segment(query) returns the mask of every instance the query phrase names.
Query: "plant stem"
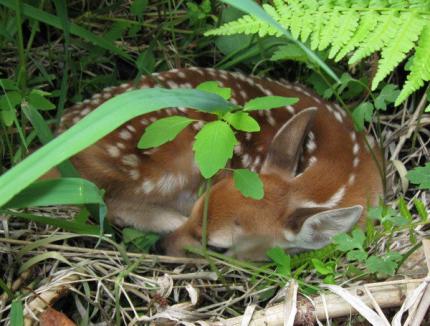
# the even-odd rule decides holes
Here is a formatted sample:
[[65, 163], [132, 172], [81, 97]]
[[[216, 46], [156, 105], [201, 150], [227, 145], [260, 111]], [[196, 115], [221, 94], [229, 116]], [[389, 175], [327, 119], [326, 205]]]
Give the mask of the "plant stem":
[[209, 203], [210, 191], [212, 180], [213, 179], [209, 178], [206, 183], [204, 199], [204, 206], [202, 224], [202, 246], [206, 251], [207, 247], [207, 236], [208, 216], [208, 207]]

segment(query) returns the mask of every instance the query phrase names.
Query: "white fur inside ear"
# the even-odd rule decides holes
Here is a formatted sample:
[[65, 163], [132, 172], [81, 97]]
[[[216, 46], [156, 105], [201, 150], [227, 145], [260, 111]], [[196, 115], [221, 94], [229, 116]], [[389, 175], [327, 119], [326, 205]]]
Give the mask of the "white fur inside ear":
[[285, 245], [286, 248], [309, 249], [319, 249], [330, 243], [332, 237], [339, 233], [347, 232], [353, 228], [353, 227], [358, 221], [361, 216], [364, 206], [358, 205], [352, 207], [335, 209], [321, 212], [307, 218], [299, 232], [293, 241], [291, 241]]

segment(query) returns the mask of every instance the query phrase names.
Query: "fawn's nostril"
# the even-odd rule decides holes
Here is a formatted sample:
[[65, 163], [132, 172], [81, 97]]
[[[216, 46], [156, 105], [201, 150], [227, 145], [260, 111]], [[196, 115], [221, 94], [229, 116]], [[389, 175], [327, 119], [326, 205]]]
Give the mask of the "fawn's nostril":
[[154, 254], [165, 255], [166, 253], [166, 249], [164, 245], [163, 244], [163, 239], [159, 239], [155, 244], [153, 247], [153, 250], [152, 250]]

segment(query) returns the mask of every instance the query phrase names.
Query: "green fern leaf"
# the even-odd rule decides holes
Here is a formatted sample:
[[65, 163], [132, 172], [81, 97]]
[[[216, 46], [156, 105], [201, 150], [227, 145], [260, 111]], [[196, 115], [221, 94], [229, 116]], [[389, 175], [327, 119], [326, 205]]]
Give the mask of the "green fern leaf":
[[353, 64], [357, 62], [375, 52], [379, 50], [395, 36], [396, 26], [398, 26], [398, 22], [399, 18], [390, 14], [379, 15], [377, 27], [366, 40], [363, 41], [358, 49], [350, 59], [348, 64]]
[[324, 32], [322, 34], [318, 49], [320, 51], [325, 49], [329, 46], [332, 41], [339, 33], [338, 27], [341, 15], [339, 11], [335, 9], [334, 11], [329, 14], [326, 14], [325, 17], [328, 22], [326, 24], [324, 28]]
[[245, 34], [257, 34], [261, 30], [265, 30], [271, 29], [271, 35], [275, 35], [280, 36], [280, 33], [269, 25], [256, 18], [249, 15], [246, 15], [235, 21], [224, 24], [220, 27], [206, 32], [205, 34], [206, 36], [215, 35], [222, 35]]
[[301, 40], [305, 43], [313, 31], [314, 23], [314, 16], [315, 14], [318, 10], [318, 1], [316, 0], [307, 0], [303, 3], [305, 8], [301, 11], [303, 12], [302, 21]]
[[407, 78], [407, 80], [401, 92], [396, 100], [395, 105], [399, 105], [401, 103], [410, 95], [417, 90], [423, 86], [424, 82], [430, 80], [430, 25], [426, 25], [423, 29], [419, 38], [418, 42], [418, 46], [414, 55], [412, 59], [411, 70]]
[[424, 26], [425, 23], [417, 14], [408, 12], [401, 16], [401, 19], [395, 33], [396, 36], [387, 44], [388, 46], [382, 51], [381, 56], [382, 57], [378, 65], [378, 70], [372, 82], [372, 90], [375, 90], [379, 83], [381, 81], [405, 58], [407, 54], [414, 46]]
[[320, 34], [323, 29], [325, 21], [325, 17], [324, 14], [320, 13], [316, 13], [314, 17], [313, 29], [313, 33], [311, 35], [311, 48], [312, 50], [316, 50], [319, 46], [320, 40]]
[[303, 25], [302, 16], [305, 14], [301, 6], [298, 6], [292, 3], [289, 7], [292, 13], [289, 23], [291, 33], [294, 38], [299, 39], [300, 35]]
[[379, 14], [375, 13], [376, 12], [372, 12], [367, 15], [362, 16], [359, 22], [359, 27], [350, 40], [340, 51], [336, 57], [334, 61], [339, 61], [347, 54], [351, 52], [363, 42], [367, 39], [369, 35], [375, 28], [379, 18]]
[[347, 44], [348, 44], [352, 37], [357, 27], [358, 19], [359, 21], [359, 16], [356, 12], [352, 11], [348, 11], [347, 13], [340, 15], [337, 28], [337, 30], [342, 32], [341, 33], [337, 33], [336, 37], [334, 37], [332, 41], [332, 45], [331, 49], [329, 53], [329, 58], [333, 58], [339, 51], [342, 48]]

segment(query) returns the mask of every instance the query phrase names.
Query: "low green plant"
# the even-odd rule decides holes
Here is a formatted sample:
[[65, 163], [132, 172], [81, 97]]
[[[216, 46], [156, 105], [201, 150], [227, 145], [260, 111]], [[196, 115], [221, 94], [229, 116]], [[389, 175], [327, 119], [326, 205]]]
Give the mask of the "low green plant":
[[[200, 121], [203, 125], [200, 131], [196, 134], [193, 149], [195, 156], [195, 160], [203, 177], [209, 179], [221, 170], [226, 168], [227, 161], [232, 158], [234, 147], [238, 142], [234, 132], [257, 132], [261, 130], [257, 121], [249, 113], [256, 110], [269, 110], [295, 104], [299, 99], [277, 96], [266, 96], [252, 99], [242, 106], [232, 105], [228, 111], [212, 111], [216, 121]], [[197, 121], [185, 116], [172, 116], [159, 119], [147, 127], [138, 144], [138, 148], [145, 149], [154, 148], [174, 139], [184, 128]], [[245, 197], [250, 197], [254, 199], [262, 199], [264, 195], [263, 185], [257, 174], [247, 169], [228, 169], [233, 171], [233, 178], [236, 186]], [[207, 81], [197, 86], [195, 89], [217, 95], [228, 101], [231, 96], [231, 88], [220, 88], [217, 81]]]

